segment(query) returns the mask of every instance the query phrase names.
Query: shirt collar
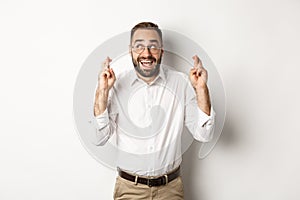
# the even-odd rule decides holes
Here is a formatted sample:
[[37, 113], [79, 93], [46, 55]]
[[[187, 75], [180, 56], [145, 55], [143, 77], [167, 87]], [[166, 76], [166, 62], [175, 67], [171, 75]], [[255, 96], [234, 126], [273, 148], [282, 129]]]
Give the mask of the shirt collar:
[[[165, 69], [161, 63], [158, 76], [156, 77], [152, 83], [152, 84], [159, 80], [160, 78], [164, 83], [166, 80], [166, 74]], [[131, 87], [136, 81], [141, 81], [145, 82], [144, 81], [140, 79], [136, 73], [137, 73], [135, 69], [134, 68], [131, 72], [130, 81], [129, 79]]]

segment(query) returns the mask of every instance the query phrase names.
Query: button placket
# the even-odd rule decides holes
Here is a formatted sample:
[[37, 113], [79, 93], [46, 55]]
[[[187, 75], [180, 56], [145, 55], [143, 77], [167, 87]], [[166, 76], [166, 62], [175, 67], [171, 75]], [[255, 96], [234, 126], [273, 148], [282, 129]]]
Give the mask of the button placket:
[[148, 108], [149, 112], [152, 107], [152, 102], [151, 87], [149, 86], [147, 86], [146, 90], [147, 96], [147, 100], [146, 98], [147, 104], [147, 110]]

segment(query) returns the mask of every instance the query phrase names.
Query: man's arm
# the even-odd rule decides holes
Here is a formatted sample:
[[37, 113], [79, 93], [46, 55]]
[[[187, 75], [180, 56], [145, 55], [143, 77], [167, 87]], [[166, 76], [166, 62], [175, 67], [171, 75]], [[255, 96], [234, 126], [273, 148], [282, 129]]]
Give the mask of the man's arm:
[[214, 120], [215, 114], [212, 108], [209, 94], [209, 90], [207, 86], [207, 82], [208, 76], [206, 69], [202, 65], [202, 63], [198, 56], [193, 56], [194, 62], [194, 67], [190, 71], [189, 77], [192, 86], [194, 90], [196, 95], [196, 99], [192, 98], [188, 98], [188, 102], [186, 108], [186, 125], [197, 141], [207, 142], [212, 139], [214, 124]]
[[201, 61], [197, 55], [195, 55], [194, 57], [193, 55], [194, 62], [194, 66], [190, 71], [190, 80], [193, 87], [196, 93], [197, 103], [199, 107], [202, 111], [208, 115], [210, 115], [210, 111], [211, 105], [210, 101], [209, 92], [207, 85], [207, 81], [208, 77], [207, 71], [203, 66]]
[[116, 79], [113, 69], [111, 69], [109, 63], [112, 61], [108, 56], [104, 63], [103, 71], [99, 74], [98, 79], [98, 85], [95, 96], [94, 107], [94, 116], [96, 117], [101, 114], [106, 110], [108, 101], [109, 91], [113, 86]]
[[114, 131], [115, 125], [115, 114], [109, 114], [108, 111], [108, 101], [109, 93], [114, 84], [114, 83], [116, 79], [114, 72], [110, 67], [109, 62], [110, 64], [111, 60], [108, 56], [107, 58], [103, 64], [103, 69], [99, 75], [98, 78], [98, 86], [95, 94], [94, 105], [94, 115], [97, 123], [96, 142], [97, 145], [104, 145], [108, 140]]

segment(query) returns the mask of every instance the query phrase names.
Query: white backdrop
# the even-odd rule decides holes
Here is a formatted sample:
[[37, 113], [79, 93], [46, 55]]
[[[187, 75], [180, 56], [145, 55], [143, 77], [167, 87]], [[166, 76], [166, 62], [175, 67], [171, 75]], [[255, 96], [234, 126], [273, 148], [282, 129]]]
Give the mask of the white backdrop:
[[[0, 5], [0, 67], [1, 114], [0, 139], [0, 200], [31, 200], [64, 199], [83, 200], [112, 199], [115, 172], [101, 165], [88, 154], [81, 144], [74, 127], [72, 108], [74, 83], [81, 66], [85, 59], [98, 45], [115, 35], [129, 30], [132, 26], [141, 21], [152, 21], [158, 23], [162, 28], [177, 31], [196, 41], [206, 52], [214, 62], [222, 78], [226, 92], [227, 114], [224, 130], [217, 145], [209, 156], [202, 160], [197, 160], [197, 145], [193, 145], [184, 156], [183, 171], [187, 200], [253, 200], [280, 200], [284, 199], [295, 200], [300, 199], [300, 167], [299, 152], [300, 129], [297, 115], [300, 111], [299, 77], [300, 69], [299, 53], [300, 41], [300, 1], [294, 0], [281, 1], [277, 0], [247, 0], [173, 1], [98, 1], [15, 1], [1, 0]], [[196, 160], [191, 164], [185, 161], [193, 155]]]

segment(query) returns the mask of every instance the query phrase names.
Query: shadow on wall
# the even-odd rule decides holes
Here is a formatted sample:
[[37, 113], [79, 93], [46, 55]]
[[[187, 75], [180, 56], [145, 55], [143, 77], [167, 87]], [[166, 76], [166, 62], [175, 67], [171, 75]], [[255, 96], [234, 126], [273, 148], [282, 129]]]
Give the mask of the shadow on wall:
[[[198, 154], [202, 144], [196, 141], [194, 141], [190, 147], [183, 155], [183, 160], [181, 166], [181, 172], [184, 184], [184, 188], [185, 200], [209, 200], [208, 196], [206, 192], [205, 185], [208, 183], [204, 183], [205, 179], [201, 178], [206, 175], [205, 174], [202, 163], [205, 162], [205, 158], [201, 159], [198, 158]], [[221, 146], [225, 150], [232, 147], [236, 143], [237, 137], [235, 134], [234, 129], [231, 122], [230, 117], [227, 112], [226, 120], [223, 129], [222, 134], [218, 141], [216, 145]], [[191, 134], [189, 133], [185, 131], [185, 134]], [[212, 155], [207, 154], [211, 157]]]

